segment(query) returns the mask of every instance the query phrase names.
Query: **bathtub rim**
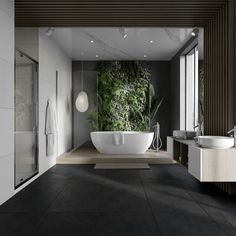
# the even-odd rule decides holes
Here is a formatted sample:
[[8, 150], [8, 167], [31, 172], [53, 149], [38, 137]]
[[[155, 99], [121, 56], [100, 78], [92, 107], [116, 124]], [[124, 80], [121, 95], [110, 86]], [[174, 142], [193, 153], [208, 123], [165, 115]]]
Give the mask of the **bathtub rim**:
[[154, 134], [154, 132], [146, 131], [93, 131], [89, 133], [92, 134], [109, 134], [118, 133], [122, 133], [130, 135], [135, 134]]

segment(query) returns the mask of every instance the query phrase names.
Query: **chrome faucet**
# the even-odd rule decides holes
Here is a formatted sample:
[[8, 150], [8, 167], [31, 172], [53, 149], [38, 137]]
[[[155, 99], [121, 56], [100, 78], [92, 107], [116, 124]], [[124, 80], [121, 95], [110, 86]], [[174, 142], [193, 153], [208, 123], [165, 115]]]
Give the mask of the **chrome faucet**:
[[236, 146], [236, 126], [233, 126], [235, 127], [227, 132], [228, 135], [233, 132], [234, 142], [234, 146]]
[[198, 123], [195, 127], [194, 125], [194, 129], [197, 128], [198, 128], [196, 134], [196, 136], [201, 136], [202, 134], [201, 125]]

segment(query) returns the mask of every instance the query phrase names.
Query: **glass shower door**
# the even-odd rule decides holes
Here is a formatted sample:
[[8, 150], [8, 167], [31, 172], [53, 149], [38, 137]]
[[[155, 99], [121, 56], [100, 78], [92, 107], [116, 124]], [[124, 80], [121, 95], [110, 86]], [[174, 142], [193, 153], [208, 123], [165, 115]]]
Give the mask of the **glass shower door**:
[[33, 60], [20, 51], [16, 50], [15, 55], [15, 135], [15, 187], [19, 186], [25, 182], [33, 176], [38, 173], [38, 152], [37, 143], [38, 135], [37, 131], [38, 123], [37, 107], [38, 101], [38, 78], [37, 74], [38, 68], [38, 64]]

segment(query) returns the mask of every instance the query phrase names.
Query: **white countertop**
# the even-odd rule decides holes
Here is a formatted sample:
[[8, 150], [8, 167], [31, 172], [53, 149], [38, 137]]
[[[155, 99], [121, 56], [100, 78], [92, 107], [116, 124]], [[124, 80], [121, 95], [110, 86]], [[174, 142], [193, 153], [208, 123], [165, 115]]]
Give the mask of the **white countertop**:
[[[174, 139], [176, 141], [184, 144], [190, 146], [201, 149], [208, 150], [219, 150], [217, 151], [222, 150], [228, 150], [226, 149], [216, 149], [208, 148], [204, 148], [200, 146], [192, 139], [182, 139], [176, 138], [172, 136], [169, 136], [169, 137]], [[232, 149], [236, 150], [236, 147], [233, 147], [231, 148], [228, 149]]]

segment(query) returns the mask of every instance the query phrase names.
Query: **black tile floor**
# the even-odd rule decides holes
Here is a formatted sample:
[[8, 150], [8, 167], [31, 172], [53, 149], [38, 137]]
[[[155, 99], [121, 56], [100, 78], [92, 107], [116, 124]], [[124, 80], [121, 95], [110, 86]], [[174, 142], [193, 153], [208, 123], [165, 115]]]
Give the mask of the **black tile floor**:
[[171, 236], [219, 236], [227, 235], [236, 236], [236, 197], [228, 196], [213, 185], [200, 183], [191, 176], [184, 167], [177, 165], [151, 165], [151, 170], [94, 170], [92, 165], [56, 165], [31, 184], [0, 207], [0, 236], [48, 236], [122, 236], [150, 236], [154, 235]]

